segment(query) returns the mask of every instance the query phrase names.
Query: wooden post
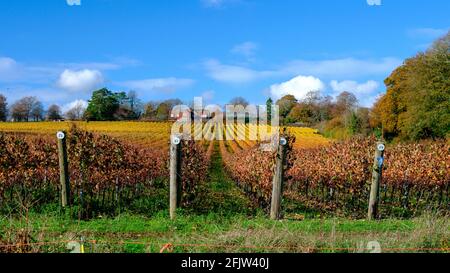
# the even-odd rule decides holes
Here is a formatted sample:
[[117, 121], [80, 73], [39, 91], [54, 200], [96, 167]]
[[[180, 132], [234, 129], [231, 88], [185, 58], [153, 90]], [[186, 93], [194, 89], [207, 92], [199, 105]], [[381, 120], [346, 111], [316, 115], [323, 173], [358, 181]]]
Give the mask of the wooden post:
[[370, 195], [368, 211], [368, 219], [372, 220], [377, 219], [379, 198], [380, 184], [382, 177], [382, 171], [384, 160], [385, 142], [378, 142], [376, 148], [374, 161], [372, 173], [372, 178]]
[[180, 136], [171, 136], [170, 153], [170, 218], [173, 219], [175, 218], [176, 210], [179, 206], [181, 202], [181, 198], [182, 194], [181, 191], [182, 187], [181, 180], [181, 147], [182, 145]]
[[63, 208], [69, 205], [70, 195], [70, 184], [69, 173], [67, 153], [66, 136], [66, 132], [62, 131], [57, 133], [58, 145], [59, 166], [60, 172], [61, 199], [61, 204]]
[[281, 138], [278, 146], [276, 160], [275, 172], [274, 172], [272, 193], [271, 206], [270, 217], [272, 220], [276, 220], [280, 219], [281, 203], [283, 186], [284, 168], [286, 150], [286, 146], [287, 142], [285, 138]]

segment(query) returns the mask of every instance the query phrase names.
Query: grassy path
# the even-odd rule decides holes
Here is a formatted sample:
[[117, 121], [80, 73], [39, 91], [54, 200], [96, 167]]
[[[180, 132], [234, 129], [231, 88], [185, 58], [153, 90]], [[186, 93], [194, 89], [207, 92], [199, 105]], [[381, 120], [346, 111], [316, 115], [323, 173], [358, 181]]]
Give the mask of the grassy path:
[[196, 212], [205, 213], [210, 213], [212, 212], [224, 215], [243, 214], [254, 215], [258, 210], [257, 206], [252, 202], [249, 199], [236, 185], [228, 176], [225, 171], [222, 160], [222, 156], [220, 151], [218, 142], [214, 142], [213, 153], [211, 159], [211, 165], [209, 169], [209, 181], [203, 185], [200, 196], [192, 206]]

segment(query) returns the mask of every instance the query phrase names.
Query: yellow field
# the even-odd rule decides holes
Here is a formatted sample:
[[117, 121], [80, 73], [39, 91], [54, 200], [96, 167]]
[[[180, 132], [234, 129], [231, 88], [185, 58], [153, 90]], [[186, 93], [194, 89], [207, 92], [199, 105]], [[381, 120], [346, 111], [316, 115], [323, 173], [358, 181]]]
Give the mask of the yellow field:
[[[161, 147], [168, 144], [172, 125], [172, 122], [75, 122], [76, 125], [81, 129], [93, 132], [106, 134], [121, 139], [144, 145], [149, 145]], [[35, 134], [42, 134], [52, 136], [59, 130], [68, 130], [74, 122], [20, 122], [22, 123], [0, 123], [0, 132]], [[318, 134], [317, 130], [306, 128], [290, 127], [289, 131], [296, 136], [295, 148], [309, 148], [329, 144], [329, 140]], [[219, 131], [224, 132], [224, 137], [227, 132], [235, 131], [238, 136], [243, 136], [247, 139], [250, 130], [249, 126], [245, 126], [236, 128], [232, 126], [225, 126], [225, 128], [220, 128]], [[245, 149], [254, 145], [257, 142], [248, 140], [240, 140], [241, 141], [234, 141], [229, 143], [233, 150], [238, 149]], [[215, 131], [210, 126], [204, 126], [202, 134], [211, 136]]]
[[297, 148], [310, 148], [317, 147], [329, 144], [330, 140], [320, 135], [316, 129], [306, 128], [294, 127], [290, 127], [289, 130], [291, 133], [295, 135], [296, 139], [295, 145], [293, 145]]
[[72, 124], [76, 124], [81, 129], [92, 132], [106, 134], [116, 138], [131, 141], [138, 144], [157, 146], [164, 146], [168, 144], [172, 123], [166, 122], [82, 122], [22, 122], [20, 123], [0, 123], [0, 132], [8, 132], [34, 134], [56, 135], [56, 132], [60, 130], [69, 130]]

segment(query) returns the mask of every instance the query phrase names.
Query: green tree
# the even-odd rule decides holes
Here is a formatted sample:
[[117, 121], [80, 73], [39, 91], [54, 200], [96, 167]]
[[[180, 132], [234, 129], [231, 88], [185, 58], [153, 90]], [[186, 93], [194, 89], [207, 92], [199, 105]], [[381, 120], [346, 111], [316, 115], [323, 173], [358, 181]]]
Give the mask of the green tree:
[[361, 133], [362, 127], [362, 121], [355, 111], [350, 114], [349, 128], [348, 128], [351, 135], [355, 135]]
[[300, 102], [293, 107], [286, 119], [286, 123], [294, 123], [301, 122], [306, 125], [311, 126], [313, 126], [313, 113], [311, 108], [310, 105], [306, 104], [307, 103]]
[[276, 104], [280, 107], [279, 108], [280, 119], [285, 120], [291, 111], [297, 103], [298, 102], [296, 98], [292, 95], [287, 95], [278, 100]]
[[161, 121], [163, 121], [168, 120], [170, 113], [170, 106], [166, 103], [162, 103], [158, 105], [156, 112], [156, 118]]
[[269, 98], [266, 102], [267, 119], [268, 124], [271, 124], [272, 116], [273, 105], [273, 101], [272, 98]]
[[414, 57], [406, 60], [403, 65], [397, 68], [385, 81], [387, 88], [387, 93], [377, 102], [372, 110], [372, 123], [375, 123], [382, 127], [385, 137], [390, 138], [398, 137], [404, 139], [416, 140], [430, 138], [444, 138], [449, 135], [450, 125], [450, 31], [447, 35], [438, 40], [425, 52], [418, 54]]
[[98, 90], [93, 92], [91, 100], [89, 102], [87, 109], [85, 113], [85, 119], [89, 120], [100, 121], [104, 121], [115, 120], [114, 116], [117, 110], [119, 109], [121, 100], [124, 100], [123, 93], [114, 93], [105, 88]]
[[152, 120], [156, 118], [156, 111], [158, 107], [158, 103], [154, 102], [148, 102], [144, 107], [144, 112], [142, 116], [142, 118], [148, 120]]

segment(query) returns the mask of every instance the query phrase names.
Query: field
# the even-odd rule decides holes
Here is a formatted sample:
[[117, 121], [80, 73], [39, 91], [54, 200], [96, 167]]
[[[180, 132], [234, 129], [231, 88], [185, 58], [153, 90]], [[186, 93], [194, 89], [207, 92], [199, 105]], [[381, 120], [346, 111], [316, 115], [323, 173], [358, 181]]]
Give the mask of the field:
[[[97, 133], [106, 134], [116, 138], [126, 140], [138, 144], [155, 146], [164, 146], [168, 143], [168, 139], [171, 132], [172, 123], [166, 122], [40, 122], [36, 123], [32, 122], [12, 123], [0, 123], [0, 132], [54, 136], [57, 131], [62, 130], [69, 130], [74, 123], [78, 128], [87, 131]], [[330, 141], [318, 134], [317, 130], [309, 128], [290, 127], [290, 129], [297, 139], [296, 146], [308, 148], [320, 146], [328, 143]], [[204, 127], [204, 133], [206, 136], [208, 128]], [[255, 144], [248, 140], [249, 145]], [[248, 135], [248, 125], [246, 129]]]
[[[202, 130], [206, 136], [231, 134], [244, 139], [229, 141], [185, 141], [183, 146], [182, 175], [182, 206], [175, 221], [168, 220], [168, 152], [171, 123], [120, 122], [80, 122], [75, 124], [62, 122], [45, 122], [41, 123], [0, 123], [0, 231], [0, 252], [65, 252], [65, 241], [78, 241], [81, 237], [95, 252], [156, 252], [168, 244], [167, 251], [182, 252], [348, 252], [367, 251], [359, 245], [376, 240], [386, 252], [448, 252], [450, 235], [449, 218], [450, 151], [447, 141], [388, 145], [386, 155], [380, 194], [380, 220], [372, 223], [365, 220], [376, 139], [357, 139], [342, 143], [331, 141], [321, 136], [313, 129], [292, 127], [287, 130], [288, 145], [283, 210], [284, 220], [275, 223], [266, 218], [271, 191], [275, 154], [260, 149], [259, 142], [247, 139], [253, 127], [247, 126], [241, 128], [206, 126]], [[68, 154], [70, 175], [71, 209], [62, 210], [59, 205], [59, 170], [55, 132], [60, 130], [68, 131]]]
[[147, 145], [153, 147], [163, 147], [167, 146], [172, 124], [164, 122], [159, 123], [145, 122], [40, 122], [38, 123], [28, 122], [22, 123], [0, 123], [0, 132], [21, 133], [38, 135], [55, 136], [56, 132], [60, 130], [69, 130], [72, 124], [76, 124], [77, 127], [83, 130], [95, 133], [106, 134], [119, 139], [129, 141], [138, 144]]

